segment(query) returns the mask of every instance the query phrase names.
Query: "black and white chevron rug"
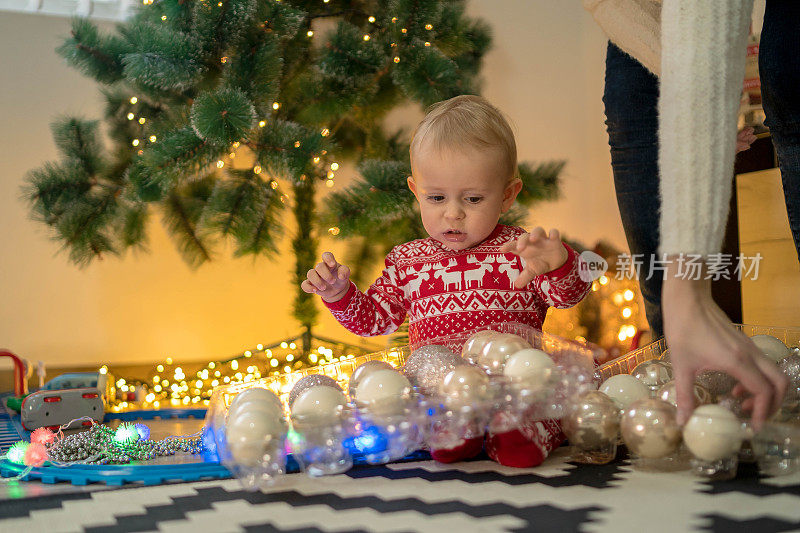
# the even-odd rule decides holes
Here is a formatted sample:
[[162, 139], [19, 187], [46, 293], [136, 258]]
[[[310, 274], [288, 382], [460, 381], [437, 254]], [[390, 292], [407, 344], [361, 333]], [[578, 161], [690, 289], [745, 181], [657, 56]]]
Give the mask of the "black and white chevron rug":
[[705, 482], [687, 473], [648, 473], [635, 471], [625, 460], [599, 467], [566, 463], [566, 450], [560, 449], [540, 467], [529, 469], [505, 468], [487, 460], [447, 465], [429, 461], [378, 466], [358, 467], [342, 475], [313, 479], [300, 474], [287, 475], [271, 488], [258, 492], [244, 492], [236, 479], [150, 486], [104, 487], [78, 492], [63, 490], [17, 498], [7, 491], [0, 502], [0, 531], [18, 533], [75, 531], [98, 532], [235, 532], [422, 531], [464, 533], [473, 531], [610, 532], [706, 531], [759, 533], [800, 530], [800, 474], [770, 479], [760, 477], [753, 466], [741, 465], [737, 479], [726, 482]]

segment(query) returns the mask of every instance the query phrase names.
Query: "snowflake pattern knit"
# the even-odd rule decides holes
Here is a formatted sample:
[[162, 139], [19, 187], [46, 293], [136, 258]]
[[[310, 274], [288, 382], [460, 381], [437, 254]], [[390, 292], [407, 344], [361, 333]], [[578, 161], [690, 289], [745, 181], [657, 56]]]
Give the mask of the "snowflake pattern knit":
[[[580, 258], [575, 251], [565, 244], [568, 254], [566, 263], [554, 271], [538, 276], [522, 289], [514, 289], [513, 282], [522, 270], [523, 264], [516, 254], [499, 252], [503, 244], [520, 236], [526, 231], [517, 227], [498, 225], [486, 240], [471, 248], [460, 251], [451, 251], [432, 238], [420, 239], [397, 246], [387, 255], [382, 276], [363, 294], [352, 284], [342, 300], [326, 304], [336, 319], [351, 332], [365, 337], [393, 333], [409, 314], [409, 341], [414, 344], [450, 334], [472, 331], [492, 323], [518, 322], [541, 329], [548, 307], [566, 308], [577, 304], [590, 289], [591, 283], [582, 280], [579, 275]], [[490, 431], [485, 448], [493, 460], [508, 466], [536, 466], [544, 460], [552, 449], [564, 440], [557, 421], [529, 421], [521, 427], [502, 431]], [[475, 456], [480, 452], [483, 438], [472, 438], [449, 450], [432, 450], [433, 458], [443, 462], [452, 462]]]

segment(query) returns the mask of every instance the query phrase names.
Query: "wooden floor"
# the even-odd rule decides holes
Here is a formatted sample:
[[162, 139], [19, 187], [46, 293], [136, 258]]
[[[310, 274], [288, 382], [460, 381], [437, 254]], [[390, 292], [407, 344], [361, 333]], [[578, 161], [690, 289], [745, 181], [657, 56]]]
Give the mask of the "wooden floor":
[[771, 169], [763, 171], [741, 174], [737, 177], [740, 253], [747, 258], [760, 253], [763, 258], [760, 262], [758, 279], [742, 279], [742, 296], [743, 322], [748, 324], [793, 327], [800, 326], [800, 265], [790, 232], [779, 170]]

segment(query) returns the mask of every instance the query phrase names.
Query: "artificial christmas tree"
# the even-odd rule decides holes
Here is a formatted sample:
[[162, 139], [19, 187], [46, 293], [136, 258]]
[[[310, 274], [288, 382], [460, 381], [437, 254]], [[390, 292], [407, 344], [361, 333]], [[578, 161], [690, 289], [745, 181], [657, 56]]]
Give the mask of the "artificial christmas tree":
[[[310, 354], [312, 327], [318, 317], [314, 297], [299, 290], [300, 282], [319, 258], [315, 195], [323, 184], [331, 187], [341, 160], [359, 162], [365, 180], [380, 193], [362, 197], [360, 211], [347, 212], [346, 196], [359, 193], [359, 184], [335, 197], [328, 215], [337, 221], [323, 225], [344, 237], [361, 237], [373, 247], [372, 237], [380, 233], [380, 247], [423, 234], [415, 216], [400, 226], [387, 214], [400, 203], [413, 210], [412, 198], [405, 187], [408, 154], [400, 133], [385, 134], [381, 121], [391, 109], [411, 101], [423, 106], [460, 94], [477, 92], [480, 63], [490, 43], [489, 29], [480, 21], [466, 17], [462, 1], [366, 0], [319, 1], [233, 0], [213, 1], [145, 0], [133, 16], [110, 35], [102, 35], [89, 20], [78, 19], [58, 52], [73, 66], [100, 82], [107, 105], [103, 125], [109, 139], [101, 138], [101, 122], [68, 116], [53, 122], [54, 139], [62, 157], [29, 173], [26, 192], [34, 217], [49, 226], [74, 263], [85, 265], [95, 259], [146, 246], [148, 219], [157, 212], [188, 264], [196, 267], [212, 259], [224, 240], [232, 243], [235, 255], [274, 255], [285, 228], [283, 211], [290, 203], [296, 224], [292, 245], [295, 257], [294, 280], [298, 288], [292, 312], [303, 327], [303, 358]], [[540, 174], [522, 171], [529, 199], [553, 194], [560, 163]], [[366, 215], [383, 214], [365, 227]], [[387, 203], [383, 191], [398, 201]]]

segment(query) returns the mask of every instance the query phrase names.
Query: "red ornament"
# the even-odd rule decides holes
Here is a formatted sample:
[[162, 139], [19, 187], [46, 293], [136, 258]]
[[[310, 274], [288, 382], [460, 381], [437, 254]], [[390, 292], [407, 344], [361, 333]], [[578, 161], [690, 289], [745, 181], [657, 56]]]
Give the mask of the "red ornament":
[[55, 439], [55, 434], [49, 428], [45, 427], [40, 427], [35, 430], [31, 433], [30, 442], [44, 445], [53, 443]]
[[48, 458], [47, 450], [44, 445], [39, 443], [31, 443], [26, 449], [23, 461], [26, 466], [40, 467]]

